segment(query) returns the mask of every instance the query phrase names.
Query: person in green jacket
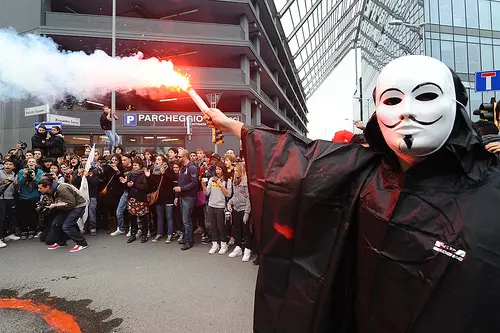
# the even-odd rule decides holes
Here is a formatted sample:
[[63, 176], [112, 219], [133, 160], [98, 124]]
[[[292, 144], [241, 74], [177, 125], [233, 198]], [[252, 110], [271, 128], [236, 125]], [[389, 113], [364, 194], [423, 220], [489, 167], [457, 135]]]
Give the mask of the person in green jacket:
[[18, 173], [17, 180], [19, 191], [19, 200], [17, 208], [20, 227], [21, 227], [21, 239], [34, 238], [36, 231], [38, 218], [35, 208], [40, 196], [37, 188], [40, 180], [44, 172], [37, 166], [37, 162], [35, 158], [29, 158], [27, 161], [27, 166]]

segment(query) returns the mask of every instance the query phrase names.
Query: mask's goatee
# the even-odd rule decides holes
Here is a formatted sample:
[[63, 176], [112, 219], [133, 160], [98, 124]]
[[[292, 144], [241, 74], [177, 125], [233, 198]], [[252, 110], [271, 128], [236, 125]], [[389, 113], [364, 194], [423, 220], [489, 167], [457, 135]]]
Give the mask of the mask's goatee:
[[405, 135], [405, 137], [403, 139], [409, 150], [410, 149], [411, 149], [413, 143], [413, 139], [415, 139], [411, 136], [413, 135]]

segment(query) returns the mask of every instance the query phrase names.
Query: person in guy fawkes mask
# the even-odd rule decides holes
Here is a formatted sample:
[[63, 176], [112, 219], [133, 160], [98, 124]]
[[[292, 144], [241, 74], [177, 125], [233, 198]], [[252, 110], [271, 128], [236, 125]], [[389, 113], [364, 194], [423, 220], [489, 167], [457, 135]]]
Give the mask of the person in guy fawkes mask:
[[500, 176], [496, 156], [487, 152], [466, 113], [467, 93], [456, 74], [438, 60], [423, 56], [407, 56], [392, 61], [381, 71], [374, 95], [377, 110], [366, 126], [365, 134], [369, 147], [308, 140], [291, 133], [265, 128], [248, 127], [227, 117], [217, 109], [207, 110], [210, 125], [232, 133], [242, 139], [247, 165], [252, 211], [261, 258], [255, 298], [254, 332], [425, 333], [429, 332], [482, 333], [500, 332], [500, 254], [500, 225], [495, 207], [500, 200]]

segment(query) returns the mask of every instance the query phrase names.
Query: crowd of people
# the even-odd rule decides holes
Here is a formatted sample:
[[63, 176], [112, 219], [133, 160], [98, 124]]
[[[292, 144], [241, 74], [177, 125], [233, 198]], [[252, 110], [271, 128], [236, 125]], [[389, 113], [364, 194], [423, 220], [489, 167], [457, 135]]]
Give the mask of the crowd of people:
[[[121, 146], [99, 150], [88, 146], [82, 157], [67, 151], [61, 129], [53, 127], [49, 136], [43, 123], [32, 138], [32, 149], [27, 151], [21, 142], [3, 157], [0, 166], [0, 248], [6, 247], [8, 241], [38, 239], [49, 245], [49, 251], [64, 247], [69, 239], [76, 244], [70, 252], [77, 252], [85, 249], [89, 246], [85, 235], [95, 236], [100, 228], [115, 237], [126, 235], [128, 244], [140, 239], [140, 243], [164, 241], [168, 244], [176, 241], [184, 251], [194, 246], [194, 237], [199, 237], [202, 244], [211, 245], [208, 254], [227, 254], [232, 258], [241, 256], [244, 262], [249, 261], [252, 254], [251, 209], [244, 160], [229, 149], [223, 156], [199, 148], [194, 153], [182, 148], [170, 148], [167, 155], [159, 154], [152, 150], [126, 152]], [[87, 183], [88, 197], [81, 192], [83, 178]], [[84, 222], [80, 228], [78, 221], [84, 218]]]

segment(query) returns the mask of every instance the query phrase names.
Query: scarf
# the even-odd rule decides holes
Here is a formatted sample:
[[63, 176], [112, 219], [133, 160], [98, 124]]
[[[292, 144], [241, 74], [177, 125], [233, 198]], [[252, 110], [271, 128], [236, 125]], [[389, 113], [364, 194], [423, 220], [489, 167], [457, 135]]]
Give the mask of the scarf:
[[139, 176], [145, 172], [141, 169], [142, 170], [134, 170], [130, 171], [130, 175], [133, 176]]
[[161, 166], [153, 165], [152, 175], [160, 175], [168, 168], [168, 164], [165, 163]]

